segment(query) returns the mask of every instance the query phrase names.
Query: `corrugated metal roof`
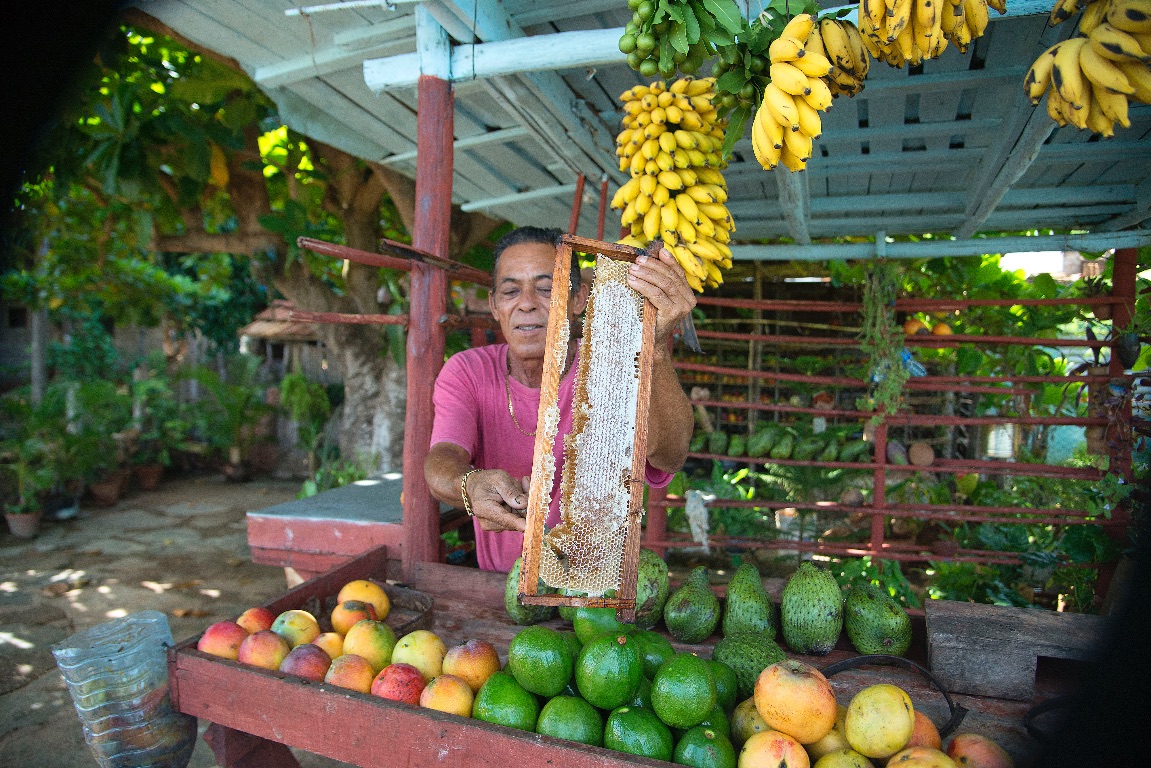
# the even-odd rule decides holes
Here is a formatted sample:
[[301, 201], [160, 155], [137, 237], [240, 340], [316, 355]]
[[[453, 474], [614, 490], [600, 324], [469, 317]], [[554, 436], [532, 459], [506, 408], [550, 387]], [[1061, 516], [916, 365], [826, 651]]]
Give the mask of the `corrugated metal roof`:
[[[824, 132], [806, 172], [785, 179], [786, 171], [764, 172], [754, 159], [748, 138], [737, 144], [727, 175], [738, 239], [814, 238], [851, 235], [949, 233], [966, 238], [977, 232], [1056, 228], [1100, 231], [1140, 227], [1151, 217], [1151, 106], [1131, 105], [1132, 126], [1107, 141], [1073, 127], [1060, 128], [1023, 96], [1022, 80], [1028, 66], [1047, 46], [1074, 33], [1073, 22], [1050, 28], [1043, 0], [1009, 0], [1009, 17], [994, 16], [985, 34], [963, 55], [953, 48], [917, 69], [894, 69], [874, 62], [862, 94], [838, 100], [824, 118]], [[235, 59], [268, 91], [291, 128], [414, 177], [416, 136], [416, 88], [402, 87], [377, 95], [364, 84], [363, 61], [415, 51], [414, 2], [286, 17], [284, 11], [299, 5], [288, 0], [135, 0], [137, 6], [195, 42]], [[589, 176], [579, 233], [595, 233], [597, 179], [606, 174], [613, 190], [626, 178], [617, 170], [613, 136], [619, 129], [618, 94], [641, 80], [620, 58], [619, 64], [456, 82], [454, 202], [472, 204], [535, 190], [553, 190], [542, 196], [483, 207], [491, 214], [521, 224], [562, 226], [568, 221], [577, 171]], [[442, 18], [457, 20], [448, 31], [457, 45], [501, 36], [621, 27], [630, 16], [624, 0], [555, 1], [551, 0], [437, 0], [424, 3]], [[783, 210], [781, 188], [800, 201]], [[615, 232], [619, 213], [609, 212], [607, 233]]]

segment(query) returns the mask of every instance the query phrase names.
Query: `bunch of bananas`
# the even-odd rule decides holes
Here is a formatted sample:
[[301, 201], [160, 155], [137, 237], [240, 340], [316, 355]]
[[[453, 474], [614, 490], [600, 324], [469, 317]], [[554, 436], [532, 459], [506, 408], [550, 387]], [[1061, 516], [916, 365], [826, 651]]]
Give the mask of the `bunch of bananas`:
[[771, 169], [781, 162], [792, 172], [803, 170], [813, 151], [813, 142], [822, 132], [819, 112], [830, 108], [833, 97], [827, 82], [823, 78], [828, 77], [834, 68], [827, 56], [807, 47], [813, 36], [819, 40], [815, 16], [800, 13], [789, 21], [778, 38], [769, 47], [769, 81], [764, 88], [762, 100], [752, 122], [752, 143], [756, 158], [764, 169]]
[[940, 57], [950, 41], [963, 53], [973, 40], [983, 35], [989, 19], [989, 6], [1002, 14], [1006, 12], [1006, 0], [860, 0], [858, 16], [868, 49], [873, 56], [898, 69], [906, 64], [917, 65], [928, 59]]
[[824, 17], [814, 29], [806, 43], [807, 50], [822, 53], [835, 65], [826, 80], [834, 96], [844, 95], [852, 97], [864, 88], [864, 80], [869, 70], [870, 62], [869, 52], [860, 29], [847, 19]]
[[726, 183], [721, 172], [725, 122], [717, 118], [713, 78], [682, 78], [667, 85], [663, 81], [633, 87], [621, 95], [624, 106], [623, 130], [617, 137], [617, 153], [620, 157], [620, 169], [629, 171], [631, 178], [615, 193], [610, 206], [622, 210], [621, 223], [631, 231], [621, 242], [641, 248], [659, 238], [683, 267], [689, 284], [696, 292], [722, 283], [722, 269], [731, 268], [730, 236], [735, 226], [725, 204], [727, 198]]
[[[1040, 55], [1025, 76], [1024, 89], [1034, 105], [1047, 93], [1047, 110], [1050, 117], [1061, 126], [1069, 124], [1108, 137], [1113, 136], [1115, 123], [1130, 128], [1128, 109], [1130, 99], [1151, 105], [1151, 0], [1093, 0], [1085, 5], [1079, 24], [1077, 36], [1057, 43]], [[1057, 0], [1052, 12], [1052, 23], [1056, 24], [1068, 19], [1080, 9], [1078, 3]]]

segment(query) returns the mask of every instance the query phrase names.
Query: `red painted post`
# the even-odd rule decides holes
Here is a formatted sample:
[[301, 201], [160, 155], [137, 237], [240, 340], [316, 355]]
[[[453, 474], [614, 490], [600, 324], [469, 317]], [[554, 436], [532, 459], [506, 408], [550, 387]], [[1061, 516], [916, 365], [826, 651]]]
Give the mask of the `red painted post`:
[[579, 217], [581, 211], [583, 194], [585, 183], [585, 175], [581, 173], [577, 178], [571, 213], [567, 233], [573, 235], [577, 234]]
[[[434, 380], [442, 365], [445, 345], [445, 332], [438, 320], [447, 310], [447, 277], [445, 271], [414, 263], [411, 274], [410, 311], [411, 321], [407, 338], [407, 400], [403, 459], [404, 539], [402, 558], [404, 578], [411, 579], [416, 563], [438, 561], [440, 555], [439, 538], [439, 504], [431, 495], [423, 473], [423, 464], [429, 448], [433, 410], [432, 396]], [[413, 244], [416, 248], [446, 259], [449, 254], [453, 160], [453, 97], [450, 82], [437, 77], [421, 75], [418, 82], [416, 210]]]
[[608, 181], [606, 177], [601, 182], [599, 194], [599, 204], [597, 218], [597, 230], [596, 239], [602, 241], [605, 227], [606, 209], [608, 200], [607, 196], [608, 190]]

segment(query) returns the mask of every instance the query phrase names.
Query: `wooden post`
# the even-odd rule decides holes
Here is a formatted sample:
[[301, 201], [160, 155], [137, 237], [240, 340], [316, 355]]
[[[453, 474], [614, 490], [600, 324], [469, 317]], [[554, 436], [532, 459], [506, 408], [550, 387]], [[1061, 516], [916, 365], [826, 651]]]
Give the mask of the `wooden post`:
[[[437, 319], [447, 311], [447, 277], [445, 271], [414, 263], [411, 274], [410, 311], [411, 321], [407, 337], [407, 397], [403, 459], [404, 531], [402, 562], [405, 579], [413, 576], [415, 563], [439, 560], [439, 505], [431, 494], [422, 469], [429, 447], [433, 413], [432, 397], [434, 380], [442, 366], [446, 334]], [[450, 83], [450, 44], [446, 33], [421, 4], [416, 8], [417, 40], [422, 72], [418, 82], [416, 210], [413, 246], [446, 260], [449, 255], [453, 160], [453, 96]]]

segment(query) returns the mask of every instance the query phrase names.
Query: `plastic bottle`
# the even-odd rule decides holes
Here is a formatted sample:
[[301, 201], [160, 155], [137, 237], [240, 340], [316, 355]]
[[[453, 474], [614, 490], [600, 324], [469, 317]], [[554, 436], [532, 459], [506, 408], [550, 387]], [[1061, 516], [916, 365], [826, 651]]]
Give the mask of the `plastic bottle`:
[[75, 634], [51, 648], [65, 681], [82, 725], [85, 739], [100, 766], [107, 768], [185, 768], [190, 760], [196, 737], [196, 719], [172, 709], [169, 694], [167, 650], [172, 644], [172, 634], [165, 615], [156, 611], [144, 611], [106, 622]]

